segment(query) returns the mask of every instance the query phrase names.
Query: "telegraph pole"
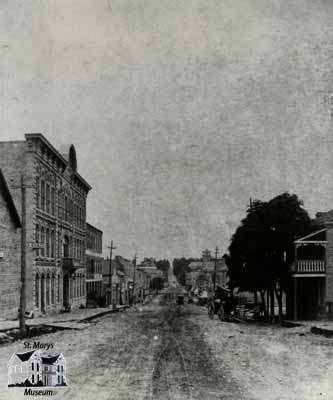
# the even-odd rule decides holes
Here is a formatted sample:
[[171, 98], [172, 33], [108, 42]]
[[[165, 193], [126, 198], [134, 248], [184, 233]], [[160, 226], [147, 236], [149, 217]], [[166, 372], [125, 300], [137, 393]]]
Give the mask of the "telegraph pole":
[[111, 240], [111, 244], [108, 248], [110, 249], [110, 253], [109, 268], [109, 305], [113, 304], [112, 303], [112, 251], [117, 248], [113, 246], [113, 240]]
[[135, 254], [133, 261], [134, 272], [133, 277], [133, 303], [135, 306], [136, 302], [135, 286], [136, 284], [136, 267], [137, 255]]
[[21, 220], [22, 218], [21, 225], [22, 225], [21, 232], [21, 276], [20, 299], [20, 305], [19, 322], [20, 332], [23, 336], [26, 331], [25, 313], [26, 307], [26, 191], [24, 179], [23, 174], [21, 177]]
[[215, 252], [214, 269], [214, 274], [213, 289], [215, 293], [216, 285], [216, 279], [217, 265], [217, 261], [218, 251], [219, 251], [218, 247], [215, 248]]

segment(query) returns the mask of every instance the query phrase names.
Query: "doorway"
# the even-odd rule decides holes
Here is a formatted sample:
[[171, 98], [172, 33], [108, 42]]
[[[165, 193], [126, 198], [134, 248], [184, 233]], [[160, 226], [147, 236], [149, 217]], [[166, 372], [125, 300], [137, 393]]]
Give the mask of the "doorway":
[[69, 301], [69, 277], [68, 273], [63, 276], [63, 305], [65, 306], [69, 306], [70, 302]]
[[45, 313], [45, 277], [43, 274], [41, 277], [41, 312], [44, 313]]

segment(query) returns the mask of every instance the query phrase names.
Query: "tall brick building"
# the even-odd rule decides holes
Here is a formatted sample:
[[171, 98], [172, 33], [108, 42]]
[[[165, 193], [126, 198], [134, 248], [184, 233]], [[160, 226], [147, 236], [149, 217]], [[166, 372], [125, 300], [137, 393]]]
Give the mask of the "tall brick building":
[[1, 278], [0, 283], [0, 318], [16, 317], [19, 306], [20, 292], [20, 253], [21, 221], [10, 193], [5, 177], [0, 168], [0, 274]]
[[[86, 229], [86, 201], [90, 186], [78, 173], [75, 147], [71, 145], [62, 153], [55, 149], [49, 141], [41, 134], [25, 134], [25, 140], [0, 142], [0, 165], [7, 180], [9, 189], [19, 214], [21, 216], [21, 177], [26, 188], [26, 200], [25, 204], [26, 220], [26, 244], [25, 248], [26, 262], [26, 308], [28, 312], [34, 310], [35, 315], [59, 310], [65, 307], [77, 307], [85, 302], [85, 251]], [[36, 250], [35, 242], [41, 247]]]

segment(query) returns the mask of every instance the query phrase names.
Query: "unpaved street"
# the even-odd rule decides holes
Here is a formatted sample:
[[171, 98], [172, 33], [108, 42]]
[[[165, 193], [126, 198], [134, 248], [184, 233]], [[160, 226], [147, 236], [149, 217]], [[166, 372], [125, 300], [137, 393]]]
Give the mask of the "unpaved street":
[[[89, 324], [88, 328], [82, 331], [62, 331], [32, 339], [54, 344], [56, 350], [62, 351], [66, 359], [69, 388], [58, 390], [60, 399], [140, 399], [144, 400], [157, 399], [224, 399], [229, 400], [250, 399], [288, 399], [293, 400], [332, 399], [332, 370], [333, 340], [306, 334], [303, 327], [290, 329], [227, 323], [208, 319], [205, 308], [187, 304], [179, 310], [174, 304], [163, 304], [156, 298], [153, 303], [144, 307], [106, 316]], [[1, 366], [1, 386], [6, 388], [6, 362], [13, 352], [23, 350], [23, 342], [17, 342], [0, 348]], [[22, 389], [11, 388], [1, 391], [1, 399], [11, 399], [22, 398]]]

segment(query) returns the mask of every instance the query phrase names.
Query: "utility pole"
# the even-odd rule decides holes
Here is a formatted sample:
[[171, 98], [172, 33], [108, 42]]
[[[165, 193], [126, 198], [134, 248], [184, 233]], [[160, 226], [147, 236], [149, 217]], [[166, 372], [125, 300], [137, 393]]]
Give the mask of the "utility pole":
[[21, 222], [22, 226], [21, 231], [21, 276], [20, 299], [20, 305], [19, 322], [20, 332], [23, 336], [26, 331], [25, 315], [26, 305], [26, 190], [25, 186], [24, 177], [22, 174], [21, 179], [21, 217], [22, 221]]
[[133, 304], [136, 304], [136, 294], [135, 290], [136, 280], [136, 269], [137, 255], [135, 254], [133, 261], [134, 272], [133, 277]]
[[108, 248], [110, 249], [110, 253], [109, 268], [109, 302], [108, 302], [110, 306], [112, 303], [112, 251], [117, 248], [113, 246], [113, 240], [111, 240], [111, 244]]
[[214, 268], [214, 272], [213, 289], [215, 293], [216, 285], [216, 279], [217, 265], [217, 261], [218, 251], [219, 251], [218, 247], [215, 248], [215, 253]]

